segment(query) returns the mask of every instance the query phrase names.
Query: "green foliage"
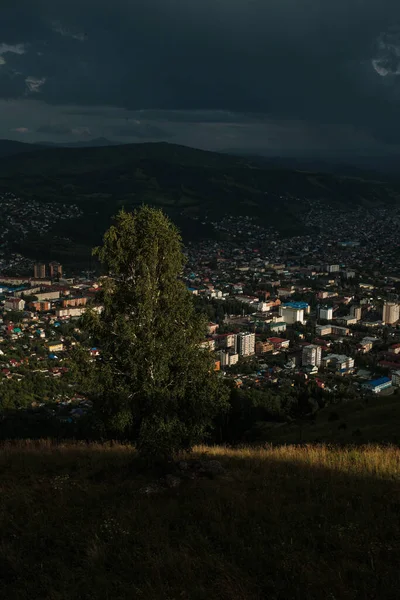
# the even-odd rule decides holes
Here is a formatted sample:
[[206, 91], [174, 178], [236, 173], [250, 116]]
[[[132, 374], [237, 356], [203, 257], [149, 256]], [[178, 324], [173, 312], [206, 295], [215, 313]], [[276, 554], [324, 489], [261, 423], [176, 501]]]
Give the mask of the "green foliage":
[[212, 356], [200, 347], [205, 331], [205, 322], [202, 316], [196, 313], [190, 296], [179, 278], [184, 262], [181, 239], [177, 229], [161, 211], [146, 206], [133, 213], [119, 212], [115, 224], [105, 233], [103, 246], [94, 250], [108, 275], [103, 286], [102, 300], [104, 308], [101, 314], [89, 309], [82, 321], [82, 328], [90, 334], [92, 343], [101, 348], [101, 359], [91, 363], [82, 349], [77, 351], [81, 379], [103, 419], [111, 435], [127, 436], [135, 441], [140, 452], [146, 456], [169, 455], [181, 449], [188, 449], [205, 437], [216, 414], [226, 407], [226, 386], [215, 372]]
[[278, 389], [240, 389], [233, 387], [230, 394], [230, 409], [227, 414], [219, 416], [216, 421], [215, 434], [217, 442], [234, 444], [253, 441], [258, 437], [257, 427], [260, 422], [279, 423], [285, 422], [289, 419], [297, 403], [296, 393], [292, 388], [283, 386]]

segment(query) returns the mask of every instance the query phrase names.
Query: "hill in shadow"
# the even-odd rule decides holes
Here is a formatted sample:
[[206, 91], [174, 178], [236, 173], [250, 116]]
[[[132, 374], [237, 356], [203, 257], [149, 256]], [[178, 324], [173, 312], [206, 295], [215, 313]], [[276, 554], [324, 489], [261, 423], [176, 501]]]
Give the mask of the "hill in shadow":
[[[12, 192], [24, 202], [32, 200], [54, 204], [77, 205], [83, 214], [74, 221], [59, 221], [42, 240], [36, 234], [15, 245], [15, 249], [27, 255], [45, 258], [46, 249], [52, 247], [52, 258], [66, 262], [69, 254], [77, 261], [89, 255], [89, 248], [98, 243], [112, 216], [122, 207], [129, 210], [144, 203], [163, 208], [182, 231], [184, 238], [214, 236], [212, 226], [205, 227], [200, 223], [220, 219], [226, 215], [255, 217], [260, 224], [273, 227], [284, 236], [311, 232], [301, 215], [310, 208], [310, 203], [317, 200], [350, 214], [355, 207], [374, 208], [398, 203], [400, 198], [400, 184], [376, 180], [317, 173], [266, 166], [259, 161], [199, 150], [168, 143], [146, 143], [89, 148], [47, 148], [15, 156], [4, 157], [0, 166], [0, 192]], [[58, 251], [59, 240], [66, 237], [72, 240], [69, 247]]]
[[259, 449], [197, 448], [195, 455], [219, 459], [226, 468], [226, 474], [213, 480], [199, 479], [152, 496], [143, 496], [137, 492], [149, 479], [138, 472], [134, 450], [130, 446], [106, 445], [82, 446], [27, 442], [2, 446], [0, 453], [2, 492], [0, 496], [2, 543], [0, 547], [0, 591], [5, 599], [86, 598], [125, 600], [133, 598], [207, 600], [322, 599], [396, 599], [399, 587], [400, 518], [398, 469], [400, 450], [390, 447], [369, 447], [337, 450], [321, 446], [299, 448]]

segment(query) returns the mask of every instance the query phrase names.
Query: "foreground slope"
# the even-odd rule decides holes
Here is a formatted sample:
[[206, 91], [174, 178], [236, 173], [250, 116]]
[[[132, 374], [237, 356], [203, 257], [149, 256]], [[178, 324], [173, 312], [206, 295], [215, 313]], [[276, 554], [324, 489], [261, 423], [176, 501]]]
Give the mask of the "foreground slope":
[[387, 443], [398, 444], [400, 440], [400, 397], [398, 392], [388, 396], [382, 395], [376, 395], [365, 398], [329, 405], [316, 413], [313, 419], [275, 426], [271, 424], [261, 423], [257, 429], [260, 439], [273, 443], [283, 444], [306, 443], [333, 443], [346, 444]]
[[376, 207], [400, 201], [400, 184], [379, 181], [271, 167], [245, 157], [237, 157], [165, 143], [147, 143], [93, 148], [52, 148], [4, 158], [0, 166], [0, 193], [12, 192], [28, 205], [32, 200], [67, 206], [74, 203], [82, 213], [76, 221], [60, 221], [41, 239], [35, 234], [18, 246], [21, 252], [39, 257], [57, 240], [67, 238], [71, 240], [71, 253], [77, 259], [81, 253], [88, 255], [90, 246], [98, 243], [100, 235], [108, 226], [112, 215], [122, 206], [129, 209], [144, 203], [163, 207], [187, 237], [211, 235], [210, 229], [200, 224], [206, 218], [216, 220], [226, 214], [255, 216], [261, 223], [274, 227], [285, 235], [307, 231], [307, 225], [299, 216], [312, 208], [312, 202], [321, 201], [350, 213], [355, 206]]
[[82, 446], [21, 443], [15, 446], [3, 446], [0, 453], [1, 484], [0, 513], [2, 540], [0, 547], [0, 595], [9, 600], [91, 598], [95, 599], [126, 598], [208, 600], [314, 599], [397, 598], [400, 581], [398, 562], [400, 547], [399, 474], [400, 450], [393, 448], [366, 447], [339, 451], [321, 446], [256, 450], [197, 449], [222, 461], [228, 473], [214, 480], [199, 479], [153, 496], [143, 496], [137, 492], [149, 478], [138, 472], [134, 451], [128, 446]]

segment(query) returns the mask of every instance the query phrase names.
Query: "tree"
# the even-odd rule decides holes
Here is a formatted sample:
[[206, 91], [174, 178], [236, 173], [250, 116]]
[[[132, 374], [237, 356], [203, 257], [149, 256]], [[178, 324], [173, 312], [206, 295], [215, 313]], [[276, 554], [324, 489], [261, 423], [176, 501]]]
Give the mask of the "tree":
[[203, 317], [195, 312], [193, 301], [180, 278], [184, 263], [181, 238], [177, 229], [161, 211], [144, 206], [133, 213], [119, 212], [115, 223], [105, 234], [102, 247], [94, 249], [107, 274], [102, 290], [103, 310], [100, 314], [89, 308], [82, 321], [82, 327], [90, 333], [91, 341], [102, 351], [100, 360], [90, 363], [86, 359], [81, 362], [81, 368], [91, 397], [110, 435], [121, 434], [136, 442], [139, 452], [147, 457], [168, 458], [181, 449], [190, 450], [193, 445], [203, 440], [218, 413], [226, 408], [228, 393], [225, 385], [214, 369], [214, 363], [211, 353], [200, 346], [206, 331], [206, 323]]

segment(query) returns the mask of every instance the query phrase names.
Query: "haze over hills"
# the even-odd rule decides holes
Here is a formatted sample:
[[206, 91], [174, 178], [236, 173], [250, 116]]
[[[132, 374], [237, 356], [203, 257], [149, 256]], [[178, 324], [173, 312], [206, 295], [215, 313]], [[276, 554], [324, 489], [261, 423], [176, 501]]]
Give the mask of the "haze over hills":
[[236, 156], [248, 157], [257, 162], [273, 167], [303, 170], [325, 173], [333, 173], [338, 175], [355, 176], [361, 176], [365, 178], [383, 177], [400, 179], [400, 156], [395, 154], [386, 156], [362, 155], [355, 154], [350, 156], [345, 153], [328, 156], [306, 155], [304, 156], [292, 154], [280, 155], [273, 155], [267, 150], [238, 148], [236, 149], [225, 149], [220, 152]]
[[[379, 180], [285, 168], [268, 164], [250, 157], [236, 156], [200, 150], [163, 142], [78, 148], [15, 146], [20, 153], [2, 157], [0, 168], [0, 193], [11, 192], [21, 199], [21, 206], [33, 200], [51, 205], [66, 206], [73, 204], [79, 208], [81, 216], [73, 221], [67, 220], [58, 222], [42, 239], [36, 235], [14, 244], [22, 253], [37, 256], [45, 255], [51, 244], [53, 255], [65, 260], [65, 253], [73, 253], [76, 258], [89, 256], [90, 247], [98, 243], [112, 216], [122, 207], [129, 209], [144, 203], [162, 207], [181, 229], [185, 238], [211, 237], [214, 233], [210, 223], [227, 215], [245, 215], [257, 218], [261, 224], [273, 227], [284, 235], [295, 235], [308, 231], [303, 215], [310, 210], [311, 202], [323, 202], [349, 212], [356, 206], [363, 206], [366, 210], [400, 201], [400, 184]], [[57, 251], [60, 237], [65, 240], [64, 247]]]

